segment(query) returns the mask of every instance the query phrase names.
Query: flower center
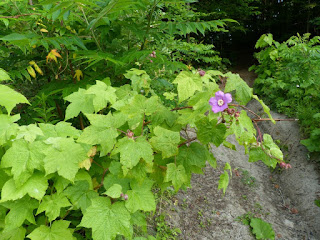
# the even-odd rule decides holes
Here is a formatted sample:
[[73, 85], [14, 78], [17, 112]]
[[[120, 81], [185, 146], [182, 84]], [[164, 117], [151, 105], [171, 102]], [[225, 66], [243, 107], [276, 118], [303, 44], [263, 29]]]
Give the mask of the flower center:
[[221, 99], [218, 100], [218, 105], [221, 106], [224, 104], [224, 101]]

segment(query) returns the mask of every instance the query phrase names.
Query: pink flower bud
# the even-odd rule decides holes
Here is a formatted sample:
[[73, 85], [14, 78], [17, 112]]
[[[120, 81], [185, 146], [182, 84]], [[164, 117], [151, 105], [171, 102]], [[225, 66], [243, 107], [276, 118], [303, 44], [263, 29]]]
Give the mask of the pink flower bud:
[[282, 168], [285, 168], [286, 167], [286, 163], [282, 162], [278, 165]]
[[291, 168], [293, 167], [289, 164], [286, 164], [286, 168], [285, 166], [286, 169]]
[[127, 129], [127, 134], [128, 138], [133, 138], [134, 137], [134, 133], [132, 131], [128, 130]]
[[151, 53], [154, 55], [156, 55], [156, 52], [154, 51]]
[[126, 193], [123, 197], [125, 201], [128, 200], [128, 195]]
[[203, 70], [201, 69], [199, 70], [198, 71], [198, 72], [200, 76], [203, 76], [207, 73]]
[[122, 193], [119, 195], [122, 197], [124, 197], [124, 194]]
[[234, 116], [236, 117], [234, 118], [238, 118], [240, 116], [240, 112], [236, 112]]
[[153, 63], [152, 59], [151, 61], [150, 59], [150, 63]]

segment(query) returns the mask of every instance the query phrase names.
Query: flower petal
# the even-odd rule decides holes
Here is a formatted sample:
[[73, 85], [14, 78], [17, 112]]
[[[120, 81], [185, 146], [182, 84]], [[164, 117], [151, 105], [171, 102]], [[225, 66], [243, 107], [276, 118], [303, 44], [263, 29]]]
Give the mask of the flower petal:
[[219, 99], [223, 99], [223, 98], [225, 94], [221, 91], [219, 91], [215, 93], [215, 97]]
[[224, 99], [223, 97], [224, 102], [229, 103], [233, 102], [232, 101], [232, 97], [230, 93], [226, 93], [225, 95], [224, 93]]
[[217, 105], [217, 99], [215, 97], [211, 97], [213, 98], [210, 98], [209, 103], [211, 106], [216, 105]]

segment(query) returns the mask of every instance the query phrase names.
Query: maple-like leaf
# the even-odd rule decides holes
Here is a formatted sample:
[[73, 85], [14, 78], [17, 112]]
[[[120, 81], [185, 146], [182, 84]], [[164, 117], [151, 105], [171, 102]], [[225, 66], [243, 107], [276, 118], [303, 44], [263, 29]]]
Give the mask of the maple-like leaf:
[[0, 85], [0, 105], [5, 107], [8, 113], [9, 114], [10, 114], [12, 110], [17, 104], [21, 103], [25, 103], [30, 104], [28, 100], [21, 94], [17, 92], [9, 87], [4, 85]]
[[153, 96], [149, 98], [144, 97], [146, 96], [140, 95], [135, 95], [135, 96], [131, 98], [128, 102], [129, 103], [125, 105], [119, 110], [123, 113], [127, 115], [128, 121], [128, 122], [130, 129], [134, 129], [138, 127], [142, 122], [143, 119], [145, 115], [149, 116], [156, 112], [159, 106], [159, 99], [157, 96]]
[[238, 102], [243, 105], [246, 105], [251, 99], [253, 95], [253, 89], [248, 86], [245, 81], [241, 78], [239, 74], [234, 74], [230, 72], [229, 72], [224, 76], [228, 77], [227, 82], [225, 87], [224, 92], [230, 92], [234, 90], [236, 90], [235, 99]]
[[90, 187], [88, 182], [83, 180], [81, 181], [77, 181], [73, 186], [69, 186], [68, 188], [64, 190], [64, 194], [69, 198], [71, 202], [75, 207], [76, 209], [80, 208], [83, 213], [84, 213], [87, 208], [91, 205], [91, 200], [94, 198], [98, 197], [99, 195], [98, 193], [89, 188]]
[[192, 96], [193, 96], [196, 91], [201, 91], [203, 87], [202, 80], [199, 74], [193, 74], [192, 72], [182, 71], [176, 78], [173, 82], [173, 83], [178, 84], [177, 90], [178, 88], [179, 103], [187, 99]]
[[0, 146], [6, 143], [12, 136], [16, 135], [16, 133], [18, 130], [18, 124], [14, 123], [20, 119], [20, 115], [8, 116], [10, 115], [0, 114]]
[[131, 186], [131, 190], [127, 191], [128, 199], [125, 204], [126, 208], [131, 212], [133, 213], [139, 210], [148, 211], [155, 211], [156, 205], [154, 196], [151, 190], [153, 183], [151, 180], [146, 179], [141, 183], [135, 182], [135, 181], [130, 184]]
[[38, 201], [34, 199], [32, 199], [28, 196], [26, 196], [21, 199], [19, 199], [15, 201], [11, 201], [3, 203], [1, 204], [4, 206], [9, 209], [10, 209], [9, 213], [6, 215], [5, 220], [5, 229], [6, 231], [18, 228], [23, 225], [24, 221], [27, 220], [32, 224], [36, 224], [34, 217], [33, 210], [37, 208], [39, 205]]
[[74, 181], [75, 176], [79, 169], [79, 163], [87, 158], [87, 151], [83, 148], [81, 144], [75, 143], [73, 139], [67, 138], [50, 138], [45, 141], [51, 146], [45, 151], [46, 156], [43, 161], [44, 161], [44, 167], [47, 175], [48, 174], [56, 172], [61, 176], [71, 181]]
[[208, 144], [210, 142], [214, 144], [218, 147], [225, 140], [225, 136], [227, 128], [224, 124], [217, 124], [217, 120], [213, 119], [215, 120], [209, 121], [210, 120], [206, 117], [202, 117], [204, 118], [200, 119], [196, 122], [197, 132], [197, 136], [200, 142], [204, 144]]
[[184, 168], [183, 165], [176, 166], [174, 163], [169, 163], [171, 164], [167, 164], [167, 169], [164, 181], [167, 182], [171, 181], [176, 191], [178, 191], [183, 184], [187, 183], [187, 179], [188, 179]]
[[67, 108], [66, 113], [65, 120], [71, 119], [72, 118], [78, 116], [80, 112], [85, 113], [93, 113], [94, 111], [93, 100], [94, 96], [90, 94], [86, 94], [86, 90], [80, 88], [79, 90], [64, 98], [66, 100], [70, 102], [70, 103]]
[[13, 178], [17, 187], [22, 185], [33, 173], [35, 169], [43, 170], [43, 160], [45, 156], [42, 152], [46, 145], [41, 142], [36, 141], [36, 142], [29, 143], [24, 140], [18, 140], [13, 142], [12, 147], [7, 150], [2, 159], [1, 164], [1, 168], [7, 168], [11, 167], [11, 173], [13, 174]]
[[154, 132], [155, 136], [150, 139], [150, 142], [155, 149], [162, 152], [162, 154], [163, 158], [167, 158], [176, 155], [178, 152], [178, 144], [180, 141], [180, 134], [181, 133], [168, 130], [158, 126], [154, 128]]
[[108, 188], [106, 192], [103, 194], [110, 196], [112, 198], [119, 198], [121, 196], [122, 190], [122, 186], [118, 184], [114, 184], [109, 188]]
[[115, 93], [116, 91], [116, 89], [110, 86], [107, 86], [104, 82], [100, 81], [96, 81], [96, 84], [90, 87], [86, 92], [86, 94], [93, 95], [93, 104], [95, 112], [98, 112], [106, 107], [108, 103], [111, 103], [112, 104], [116, 102], [117, 97]]
[[48, 195], [44, 196], [37, 211], [37, 215], [41, 213], [41, 212], [45, 212], [45, 213], [48, 218], [49, 222], [50, 222], [56, 219], [60, 214], [60, 209], [66, 207], [71, 206], [70, 202], [68, 200], [64, 195], [55, 193], [56, 194]]
[[41, 129], [34, 124], [29, 124], [31, 125], [24, 126], [20, 126], [17, 135], [16, 139], [20, 139], [22, 138], [29, 142], [33, 142], [36, 138], [38, 135], [43, 136], [43, 133]]
[[92, 228], [93, 239], [105, 240], [109, 240], [114, 239], [118, 235], [122, 235], [129, 239], [131, 238], [132, 232], [132, 227], [130, 223], [130, 214], [126, 208], [123, 202], [116, 202], [112, 205], [109, 198], [99, 197], [92, 199], [92, 205], [86, 209], [81, 222], [79, 226], [82, 226], [88, 228]]
[[72, 235], [73, 231], [73, 229], [69, 229], [70, 222], [64, 220], [60, 220], [58, 221], [54, 221], [50, 227], [42, 225], [39, 227], [33, 230], [27, 237], [31, 239], [32, 240], [75, 240], [77, 239]]
[[144, 159], [147, 162], [151, 163], [153, 159], [153, 153], [152, 148], [150, 144], [145, 138], [141, 137], [140, 137], [135, 140], [131, 139], [127, 137], [123, 137], [125, 138], [120, 139], [115, 146], [114, 151], [113, 149], [112, 154], [115, 154], [120, 153], [120, 161], [122, 165], [129, 169], [131, 169], [139, 163], [140, 159]]
[[23, 240], [25, 239], [26, 229], [23, 227], [18, 227], [20, 228], [16, 228], [8, 230], [3, 230], [0, 234], [0, 239], [3, 240]]
[[80, 136], [81, 131], [72, 126], [72, 124], [67, 122], [62, 122], [64, 121], [60, 122], [55, 125], [50, 124], [40, 123], [39, 126], [43, 133], [46, 139], [50, 137], [71, 137], [76, 138]]
[[29, 196], [39, 200], [41, 200], [45, 193], [48, 187], [48, 183], [47, 180], [43, 174], [39, 172], [35, 172], [22, 186], [18, 187], [17, 188], [13, 179], [9, 179], [4, 185], [2, 189], [1, 199], [1, 203], [9, 200], [14, 200], [19, 199], [28, 194]]

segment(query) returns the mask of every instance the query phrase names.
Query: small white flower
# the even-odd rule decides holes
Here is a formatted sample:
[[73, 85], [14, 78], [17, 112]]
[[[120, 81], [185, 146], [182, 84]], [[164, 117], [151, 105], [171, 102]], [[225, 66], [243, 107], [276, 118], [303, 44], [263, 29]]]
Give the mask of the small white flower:
[[301, 86], [297, 85], [295, 86], [298, 88]]

